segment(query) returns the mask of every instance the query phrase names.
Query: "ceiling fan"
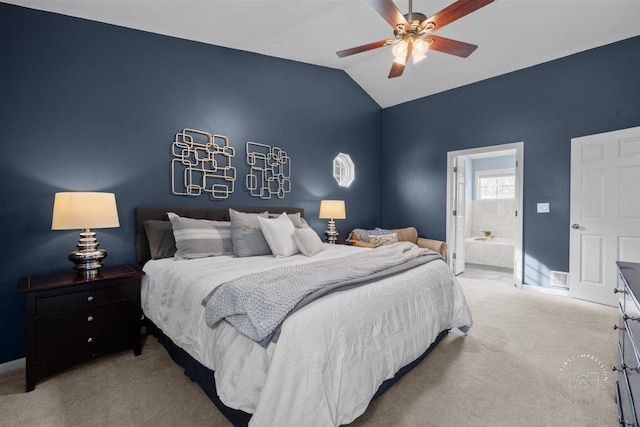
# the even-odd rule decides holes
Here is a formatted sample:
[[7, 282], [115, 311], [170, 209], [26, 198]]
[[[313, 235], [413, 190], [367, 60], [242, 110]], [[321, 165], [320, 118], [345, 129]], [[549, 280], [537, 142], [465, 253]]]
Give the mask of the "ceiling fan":
[[432, 34], [435, 30], [439, 29], [452, 22], [489, 4], [495, 0], [458, 0], [444, 9], [430, 17], [418, 12], [412, 12], [412, 0], [409, 0], [409, 12], [404, 16], [391, 0], [366, 0], [393, 28], [394, 38], [387, 39], [336, 52], [339, 57], [343, 57], [390, 45], [395, 45], [392, 52], [395, 57], [388, 78], [401, 77], [409, 57], [412, 56], [414, 64], [424, 59], [427, 51], [429, 49], [465, 58], [477, 49], [476, 45], [442, 37]]

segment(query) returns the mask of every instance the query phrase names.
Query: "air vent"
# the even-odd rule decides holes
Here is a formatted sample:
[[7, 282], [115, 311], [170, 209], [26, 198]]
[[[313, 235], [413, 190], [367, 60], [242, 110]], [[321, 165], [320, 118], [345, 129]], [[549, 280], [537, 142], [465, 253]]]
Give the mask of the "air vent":
[[565, 272], [550, 270], [550, 283], [551, 285], [565, 288], [569, 289], [569, 273]]

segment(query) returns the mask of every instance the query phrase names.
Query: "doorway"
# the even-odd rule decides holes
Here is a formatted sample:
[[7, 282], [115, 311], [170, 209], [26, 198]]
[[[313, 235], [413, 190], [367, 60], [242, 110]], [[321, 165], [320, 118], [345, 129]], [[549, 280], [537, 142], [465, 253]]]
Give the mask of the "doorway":
[[448, 262], [455, 275], [460, 274], [466, 271], [468, 263], [476, 272], [478, 267], [510, 273], [514, 286], [522, 287], [523, 267], [522, 258], [522, 224], [523, 142], [509, 144], [492, 146], [449, 152], [447, 162], [447, 241], [449, 248]]

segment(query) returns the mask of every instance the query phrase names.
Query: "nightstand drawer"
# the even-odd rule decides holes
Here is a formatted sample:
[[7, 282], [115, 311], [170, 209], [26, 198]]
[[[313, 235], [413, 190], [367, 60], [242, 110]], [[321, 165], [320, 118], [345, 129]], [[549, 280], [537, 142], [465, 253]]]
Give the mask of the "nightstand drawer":
[[104, 353], [106, 349], [114, 350], [132, 345], [131, 326], [135, 312], [133, 304], [129, 301], [123, 301], [118, 303], [106, 305], [96, 308], [64, 315], [41, 318], [36, 321], [37, 338], [36, 347], [36, 359], [40, 361], [58, 357], [62, 354], [74, 354], [88, 357]]
[[36, 316], [42, 316], [60, 314], [68, 312], [88, 309], [103, 304], [126, 299], [131, 299], [135, 300], [136, 296], [133, 292], [135, 289], [129, 286], [121, 286], [116, 286], [101, 288], [85, 291], [70, 293], [42, 298], [38, 298], [36, 302]]

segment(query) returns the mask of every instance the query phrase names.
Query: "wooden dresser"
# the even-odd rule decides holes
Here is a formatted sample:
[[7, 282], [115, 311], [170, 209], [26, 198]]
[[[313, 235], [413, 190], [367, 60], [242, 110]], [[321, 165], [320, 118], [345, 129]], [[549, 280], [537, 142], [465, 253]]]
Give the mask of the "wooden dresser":
[[613, 327], [620, 330], [618, 346], [619, 354], [618, 362], [613, 369], [618, 372], [618, 378], [616, 384], [619, 423], [624, 426], [638, 426], [638, 416], [637, 412], [640, 408], [640, 272], [640, 263], [617, 262], [619, 274], [618, 285], [616, 291], [619, 295], [619, 305], [621, 318], [619, 324]]
[[133, 348], [135, 356], [141, 353], [140, 316], [140, 282], [143, 272], [137, 267], [124, 265], [102, 268], [98, 276], [90, 279], [78, 278], [75, 271], [41, 276], [31, 276], [20, 279], [18, 291], [25, 294], [26, 391], [35, 389], [36, 381], [56, 371], [103, 354]]

